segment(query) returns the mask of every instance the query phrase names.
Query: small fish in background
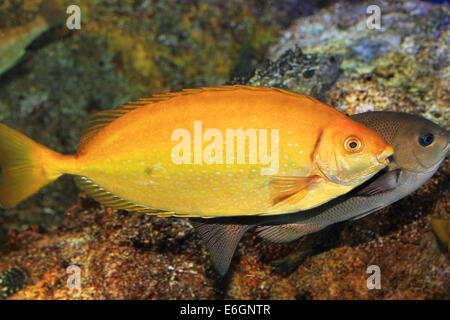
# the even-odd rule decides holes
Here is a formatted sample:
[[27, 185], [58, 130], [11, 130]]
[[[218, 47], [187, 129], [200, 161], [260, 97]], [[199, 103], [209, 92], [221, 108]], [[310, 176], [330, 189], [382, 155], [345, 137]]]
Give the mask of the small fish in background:
[[431, 222], [431, 227], [433, 231], [443, 248], [445, 248], [447, 253], [450, 252], [450, 220], [448, 219], [433, 219]]
[[[387, 165], [389, 156], [393, 155], [393, 148], [374, 131], [311, 97], [277, 88], [242, 86], [226, 86], [184, 90], [180, 92], [158, 95], [111, 110], [95, 114], [88, 122], [76, 155], [62, 155], [47, 148], [0, 123], [0, 164], [3, 170], [0, 182], [0, 203], [6, 206], [13, 206], [36, 192], [45, 185], [66, 173], [78, 176], [77, 182], [85, 192], [100, 202], [113, 208], [166, 216], [197, 217], [214, 217], [252, 215], [277, 215], [311, 208], [347, 192], [371, 177]], [[269, 163], [261, 161], [261, 149], [259, 153], [260, 161], [224, 162], [227, 145], [225, 138], [216, 138], [214, 153], [223, 156], [212, 163], [196, 162], [196, 157], [204, 155], [212, 143], [196, 150], [197, 140], [204, 137], [202, 130], [195, 126], [200, 119], [205, 128], [213, 128], [215, 134], [226, 135], [229, 130], [254, 128], [254, 139], [243, 136], [244, 150], [246, 137], [256, 143], [256, 129], [266, 131], [265, 143], [272, 130], [279, 130], [279, 134], [264, 151], [272, 150], [271, 157], [276, 157], [277, 174], [262, 174], [262, 170], [273, 169]], [[190, 149], [174, 153], [188, 155], [186, 162], [176, 163], [173, 157], [174, 151], [183, 141]], [[239, 142], [232, 142], [231, 155], [236, 159], [236, 151]], [[186, 139], [180, 141], [182, 136], [172, 137], [181, 131]], [[193, 128], [194, 149], [191, 154]], [[252, 153], [249, 142], [248, 160]], [[225, 146], [223, 153], [217, 150]], [[263, 144], [259, 135], [260, 149]]]
[[[362, 218], [395, 202], [415, 191], [431, 178], [445, 158], [450, 148], [450, 132], [428, 120], [419, 116], [396, 112], [368, 112], [360, 114], [352, 115], [351, 118], [375, 130], [389, 143], [394, 147], [395, 152], [387, 168], [365, 183], [350, 192], [323, 205], [310, 210], [282, 216], [266, 217], [203, 220], [199, 219], [191, 219], [192, 224], [205, 242], [209, 250], [215, 267], [219, 274], [224, 275], [228, 269], [238, 243], [245, 232], [252, 228], [256, 227], [256, 231], [261, 238], [276, 243], [287, 243], [298, 239], [303, 236], [320, 230], [328, 226], [345, 220]], [[441, 221], [434, 224], [440, 239], [448, 242], [448, 230]]]
[[12, 295], [16, 293], [23, 288], [26, 283], [27, 277], [27, 272], [19, 267], [13, 267], [0, 273], [0, 300], [6, 299]]
[[6, 28], [0, 28], [0, 75], [17, 64], [24, 54], [28, 45], [41, 35], [53, 27], [64, 22], [64, 7], [61, 5], [59, 0], [43, 0], [41, 5], [40, 12], [34, 20], [24, 25]]

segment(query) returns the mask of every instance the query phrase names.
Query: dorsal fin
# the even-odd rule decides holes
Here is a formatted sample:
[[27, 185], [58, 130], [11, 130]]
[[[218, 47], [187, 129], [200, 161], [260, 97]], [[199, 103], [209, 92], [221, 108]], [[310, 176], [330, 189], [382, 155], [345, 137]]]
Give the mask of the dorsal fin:
[[146, 105], [151, 102], [146, 102], [146, 99], [142, 99], [140, 100], [131, 102], [127, 104], [114, 109], [97, 112], [89, 116], [83, 124], [83, 128], [82, 130], [81, 137], [78, 142], [78, 150], [82, 149], [83, 145], [93, 137], [97, 134], [97, 132], [103, 128], [111, 122], [125, 114], [135, 109]]
[[88, 119], [84, 122], [81, 137], [78, 143], [78, 151], [82, 148], [84, 144], [97, 134], [97, 132], [116, 119], [129, 112], [141, 107], [151, 104], [171, 99], [175, 97], [186, 95], [192, 95], [210, 91], [229, 91], [243, 89], [257, 91], [274, 91], [290, 95], [306, 98], [316, 102], [320, 102], [319, 101], [309, 96], [275, 87], [261, 87], [242, 85], [230, 85], [228, 86], [208, 87], [204, 87], [192, 89], [184, 89], [180, 91], [153, 95], [148, 98], [142, 98], [136, 101], [132, 101], [115, 109], [97, 112], [88, 117]]

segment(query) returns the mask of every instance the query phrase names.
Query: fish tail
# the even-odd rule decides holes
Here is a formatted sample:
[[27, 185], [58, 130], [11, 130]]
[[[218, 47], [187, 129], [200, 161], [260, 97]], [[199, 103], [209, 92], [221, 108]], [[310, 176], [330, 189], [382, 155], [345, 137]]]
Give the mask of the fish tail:
[[0, 204], [7, 207], [13, 206], [37, 192], [37, 191], [63, 174], [66, 159], [75, 156], [65, 156], [53, 151], [46, 147], [32, 140], [19, 132], [0, 123], [0, 166], [1, 170], [0, 179]]

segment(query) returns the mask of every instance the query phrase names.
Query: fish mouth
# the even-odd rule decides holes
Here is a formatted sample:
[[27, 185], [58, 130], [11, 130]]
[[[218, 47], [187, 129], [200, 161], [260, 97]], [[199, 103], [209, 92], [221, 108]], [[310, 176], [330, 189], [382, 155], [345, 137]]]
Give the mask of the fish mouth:
[[387, 148], [381, 153], [376, 157], [379, 164], [385, 166], [387, 166], [389, 163], [389, 157], [393, 155], [394, 153], [394, 149], [391, 147], [393, 146], [390, 146]]

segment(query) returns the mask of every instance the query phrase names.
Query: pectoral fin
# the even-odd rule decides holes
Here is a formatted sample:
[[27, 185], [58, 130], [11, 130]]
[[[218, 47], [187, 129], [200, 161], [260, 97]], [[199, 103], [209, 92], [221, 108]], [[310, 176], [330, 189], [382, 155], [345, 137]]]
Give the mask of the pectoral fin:
[[298, 202], [302, 199], [309, 193], [308, 186], [317, 182], [320, 177], [321, 176], [316, 175], [308, 177], [286, 176], [274, 176], [270, 183], [271, 190], [272, 194], [273, 204], [275, 205], [281, 202], [288, 204], [294, 204]]
[[371, 180], [369, 180], [367, 184], [363, 184], [362, 188], [356, 192], [356, 195], [365, 196], [371, 196], [388, 191], [394, 189], [399, 186], [399, 179], [401, 172], [400, 168], [395, 170], [382, 173]]

